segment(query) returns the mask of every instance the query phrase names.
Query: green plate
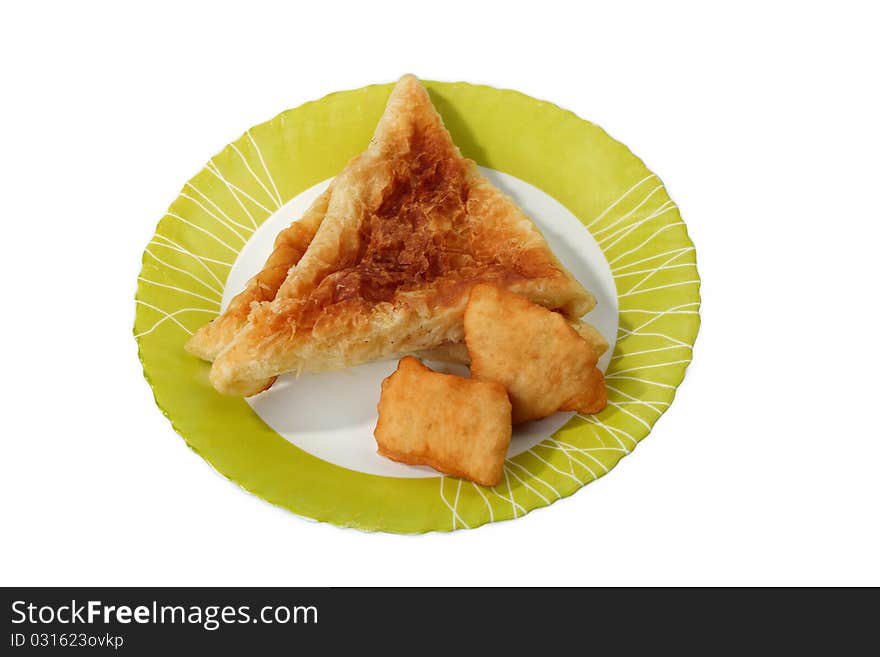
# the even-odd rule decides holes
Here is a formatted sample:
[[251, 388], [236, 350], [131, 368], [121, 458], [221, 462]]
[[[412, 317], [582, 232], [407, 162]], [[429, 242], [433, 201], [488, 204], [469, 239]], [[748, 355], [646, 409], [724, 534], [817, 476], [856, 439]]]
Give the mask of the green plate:
[[333, 94], [283, 113], [249, 130], [219, 153], [185, 185], [160, 222], [144, 254], [137, 292], [134, 330], [145, 375], [160, 407], [187, 444], [222, 474], [263, 499], [309, 518], [362, 529], [407, 533], [466, 528], [517, 517], [569, 495], [609, 471], [645, 437], [673, 399], [688, 364], [699, 325], [699, 283], [695, 251], [679, 213], [656, 175], [625, 147], [596, 126], [556, 106], [513, 91], [463, 83], [424, 82], [462, 153], [485, 166], [514, 176], [546, 192], [573, 213], [600, 246], [613, 275], [619, 304], [619, 332], [606, 374], [609, 406], [596, 416], [574, 416], [553, 435], [506, 462], [504, 481], [492, 489], [448, 477], [402, 478], [362, 473], [316, 458], [276, 433], [241, 399], [220, 396], [207, 384], [209, 365], [187, 354], [182, 347], [191, 333], [218, 313], [227, 276], [249, 236], [286, 201], [339, 172], [349, 158], [365, 149], [393, 85], [376, 85]]

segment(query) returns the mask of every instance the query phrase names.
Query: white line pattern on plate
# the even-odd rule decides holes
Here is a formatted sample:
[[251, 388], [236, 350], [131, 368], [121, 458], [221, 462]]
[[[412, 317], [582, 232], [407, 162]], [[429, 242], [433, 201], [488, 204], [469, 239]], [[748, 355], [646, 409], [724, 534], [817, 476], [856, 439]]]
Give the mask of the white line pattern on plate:
[[227, 180], [212, 161], [209, 161], [205, 168], [225, 185], [229, 193], [235, 200], [248, 217], [255, 230], [258, 226], [258, 225], [253, 215], [243, 202], [236, 191], [238, 188]]
[[[631, 224], [622, 226], [622, 227], [597, 242], [602, 246], [604, 251], [609, 251], [617, 244], [626, 238], [635, 230], [645, 223], [662, 215], [669, 211], [677, 208], [671, 200], [668, 201], [645, 217]], [[606, 240], [615, 240], [605, 247]]]
[[632, 435], [625, 431], [616, 427], [610, 427], [597, 417], [588, 415], [577, 414], [578, 417], [586, 421], [605, 429], [618, 444], [620, 448], [624, 450], [626, 454], [631, 453], [631, 448], [626, 446], [617, 434], [619, 433], [623, 435], [633, 442], [634, 447], [638, 442]]
[[[151, 241], [152, 244], [156, 244], [167, 248], [171, 248], [183, 254], [188, 255], [200, 262], [206, 270], [213, 275], [213, 271], [204, 263], [216, 264], [231, 268], [233, 264], [229, 261], [221, 260], [201, 255], [191, 251], [164, 235], [156, 233]], [[158, 238], [163, 239], [167, 243], [154, 242]], [[217, 282], [223, 284], [215, 275]]]
[[136, 303], [147, 307], [161, 314], [162, 318], [160, 319], [149, 328], [139, 333], [135, 334], [135, 338], [139, 338], [151, 333], [159, 326], [168, 320], [172, 321], [190, 335], [194, 332], [188, 328], [175, 318], [176, 316], [187, 312], [201, 312], [205, 313], [216, 314], [216, 310], [211, 310], [200, 308], [185, 308], [169, 313], [157, 307], [142, 301], [136, 298]]
[[[529, 483], [523, 480], [514, 472], [507, 466], [505, 466], [505, 471], [523, 485], [527, 489], [543, 500], [547, 504], [551, 504], [550, 500], [543, 495], [538, 491], [532, 487]], [[507, 464], [512, 464], [514, 463], [508, 459]]]
[[243, 189], [231, 181], [227, 178], [223, 177], [217, 164], [211, 160], [208, 164], [209, 169], [219, 177], [233, 190], [264, 211], [268, 215], [272, 214], [273, 210], [264, 205]]
[[238, 255], [239, 250], [231, 246], [223, 240], [215, 235], [210, 231], [193, 223], [186, 219], [170, 211], [165, 215], [174, 218], [211, 237], [220, 244], [229, 250]]
[[650, 430], [651, 426], [649, 423], [642, 418], [626, 409], [620, 406], [615, 402], [609, 400], [607, 403], [608, 406], [615, 408], [632, 418]]
[[607, 473], [609, 472], [608, 467], [598, 459], [587, 451], [575, 449], [576, 450], [565, 449], [559, 442], [551, 438], [547, 441], [552, 445], [552, 449], [559, 451], [565, 454], [567, 458], [573, 460], [592, 474], [594, 480], [598, 478], [598, 476], [593, 469], [572, 455], [572, 453], [580, 453], [594, 461], [594, 463], [598, 465]]
[[691, 252], [695, 250], [693, 246], [689, 247], [681, 247], [663, 252], [622, 265], [616, 268], [610, 269], [615, 276], [621, 271], [640, 264], [664, 257], [673, 253], [684, 252]]
[[207, 202], [228, 221], [240, 226], [244, 229], [251, 231], [255, 230], [255, 226], [245, 226], [236, 222], [216, 203], [207, 195], [193, 184], [190, 182], [184, 184], [194, 191], [203, 199]]
[[637, 294], [641, 294], [669, 288], [695, 284], [700, 284], [701, 280], [695, 279], [696, 280], [691, 280], [667, 284], [650, 288], [647, 288], [635, 291], [619, 294], [617, 298], [622, 298], [632, 296]]
[[[556, 499], [560, 499], [561, 495], [556, 488], [542, 478], [538, 476], [526, 467], [512, 459], [507, 463], [522, 470], [530, 476], [533, 481], [539, 482], [552, 491], [556, 495]], [[516, 477], [516, 475], [511, 469], [511, 474]]]
[[688, 345], [683, 346], [681, 345], [671, 345], [657, 348], [638, 351], [625, 353], [620, 353], [611, 358], [612, 361], [630, 357], [663, 351], [678, 349], [693, 349]]
[[638, 377], [624, 376], [620, 376], [615, 373], [604, 377], [608, 380], [630, 380], [647, 384], [651, 384], [656, 386], [674, 390], [676, 386]]
[[242, 161], [248, 171], [267, 195], [270, 200], [270, 202], [276, 204], [276, 209], [280, 208], [281, 205], [277, 198], [270, 192], [268, 188], [253, 170], [245, 157], [234, 143], [229, 144]]
[[[664, 185], [661, 184], [650, 191], [641, 201], [628, 212], [604, 227], [596, 230], [593, 234], [597, 241], [600, 245], [607, 239], [612, 237], [620, 232], [620, 230], [624, 230], [628, 226], [624, 225], [621, 229], [602, 239], [598, 239], [599, 235], [616, 227], [630, 218], [647, 203], [654, 194], [664, 189]], [[662, 205], [651, 212], [653, 214], [672, 202], [667, 200]]]
[[471, 482], [472, 485], [483, 500], [487, 506], [490, 517], [490, 522], [494, 522], [494, 512], [490, 503], [488, 499], [482, 490], [481, 486], [473, 482]]
[[236, 230], [233, 225], [238, 227], [247, 232], [248, 237], [252, 234], [254, 229], [243, 225], [229, 219], [229, 223], [216, 215], [210, 210], [199, 200], [194, 197], [189, 195], [184, 192], [180, 192], [180, 197], [188, 200], [196, 205], [216, 221], [232, 232], [242, 240], [243, 244], [247, 242], [247, 238]]
[[628, 402], [620, 401], [615, 402], [618, 404], [645, 405], [652, 410], [662, 414], [663, 410], [657, 409], [655, 405], [668, 406], [670, 402], [664, 401], [644, 400], [630, 395], [622, 390], [606, 384], [607, 389], [628, 399]]
[[[468, 524], [463, 520], [459, 514], [457, 507], [458, 497], [458, 493], [456, 496], [456, 505], [454, 506], [449, 503], [444, 494], [444, 481], [448, 478], [444, 476], [439, 477], [440, 483], [440, 494], [443, 501], [452, 513], [452, 529], [456, 530], [456, 521], [461, 523], [464, 528], [470, 528]], [[459, 492], [460, 490], [460, 479], [459, 481]]]
[[603, 219], [605, 215], [615, 207], [633, 191], [645, 182], [657, 176], [654, 174], [650, 174], [636, 183], [626, 191], [613, 202], [601, 213], [586, 226], [588, 230], [597, 223]]
[[168, 289], [202, 299], [218, 306], [221, 304], [217, 299], [212, 298], [181, 288], [152, 280], [139, 276], [138, 280], [143, 282], [149, 284]]
[[565, 476], [570, 478], [577, 483], [582, 486], [586, 483], [575, 476], [558, 468], [535, 452], [533, 447], [532, 449], [527, 450], [527, 453], [531, 454], [537, 459], [548, 466], [554, 471]]
[[279, 208], [283, 205], [283, 201], [270, 171], [267, 166], [263, 156], [262, 151], [257, 142], [250, 133], [250, 130], [246, 130], [246, 134], [257, 154], [261, 164], [274, 191], [275, 195], [275, 199]]
[[144, 252], [164, 266], [172, 270], [177, 271], [189, 277], [198, 282], [206, 288], [216, 294], [219, 299], [222, 295], [221, 291], [217, 289], [194, 274], [189, 271], [172, 265], [166, 262], [157, 256], [148, 248]]
[[[553, 451], [561, 452], [568, 460], [569, 464], [576, 463], [590, 473], [592, 480], [598, 479], [598, 475], [592, 468], [575, 457], [569, 451], [562, 449], [560, 445], [552, 438], [549, 438], [536, 446]], [[590, 457], [603, 468], [608, 471], [602, 463], [593, 457]], [[587, 482], [583, 482], [582, 485], [586, 485]]]
[[673, 268], [677, 265], [672, 265], [670, 264], [683, 255], [683, 252], [672, 255], [659, 266], [651, 270], [648, 270], [642, 278], [627, 290], [625, 294], [629, 295], [633, 293], [656, 274]]
[[[524, 515], [526, 512], [523, 506], [515, 501], [506, 468], [503, 468], [505, 485], [507, 489], [509, 500], [511, 504], [514, 516], [514, 518], [518, 517], [517, 510], [518, 508]], [[505, 498], [495, 491], [498, 496], [505, 500]]]
[[[656, 268], [645, 269], [633, 271], [634, 272], [621, 273], [615, 276], [616, 280], [630, 276], [641, 275], [658, 271], [657, 267]], [[680, 268], [696, 267], [696, 263], [692, 262], [685, 263], [670, 265], [664, 265], [661, 270], [668, 270]], [[679, 252], [680, 254], [685, 252]]]
[[616, 257], [608, 263], [611, 266], [623, 258], [628, 256], [640, 250], [650, 243], [657, 236], [671, 228], [684, 225], [684, 222], [681, 221], [667, 224], [657, 230], [637, 246], [623, 253]]

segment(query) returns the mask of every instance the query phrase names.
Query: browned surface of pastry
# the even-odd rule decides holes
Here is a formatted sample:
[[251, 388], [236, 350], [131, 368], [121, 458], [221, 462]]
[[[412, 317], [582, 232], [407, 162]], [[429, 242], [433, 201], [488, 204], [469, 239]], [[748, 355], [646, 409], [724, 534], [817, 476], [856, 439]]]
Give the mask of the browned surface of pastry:
[[464, 336], [471, 360], [471, 373], [475, 380], [500, 382], [508, 390], [513, 410], [513, 422], [518, 423], [545, 417], [559, 410], [571, 410], [583, 413], [595, 413], [605, 407], [607, 400], [603, 374], [596, 366], [598, 356], [594, 348], [569, 325], [562, 316], [533, 303], [518, 295], [490, 285], [477, 285], [472, 289], [464, 316]]
[[593, 297], [562, 267], [531, 220], [481, 174], [473, 162], [462, 157], [418, 80], [406, 75], [394, 88], [369, 148], [336, 177], [323, 221], [303, 257], [281, 285], [273, 301], [256, 304], [246, 324], [214, 362], [210, 380], [221, 393], [247, 396], [264, 388], [268, 379], [283, 372], [324, 371], [462, 341], [464, 308], [472, 285], [488, 281], [576, 319], [595, 305]]
[[503, 464], [511, 436], [511, 407], [505, 388], [498, 383], [480, 381], [434, 372], [412, 357], [406, 357], [401, 360], [395, 373], [384, 380], [378, 409], [379, 417], [374, 433], [380, 454], [399, 462], [417, 465], [427, 465], [447, 474], [467, 479], [486, 486], [498, 485], [503, 475]]

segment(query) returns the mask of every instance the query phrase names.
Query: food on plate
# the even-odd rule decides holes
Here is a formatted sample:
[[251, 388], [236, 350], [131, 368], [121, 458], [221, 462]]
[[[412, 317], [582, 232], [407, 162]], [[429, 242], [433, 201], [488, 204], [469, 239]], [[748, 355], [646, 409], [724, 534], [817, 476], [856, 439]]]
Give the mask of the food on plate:
[[368, 149], [349, 163], [333, 182], [324, 216], [304, 254], [279, 287], [273, 301], [255, 299], [246, 322], [213, 361], [210, 379], [218, 392], [246, 396], [264, 390], [279, 373], [336, 370], [369, 361], [461, 342], [463, 335], [462, 319], [471, 287], [483, 281], [514, 292], [558, 313], [559, 321], [578, 318], [595, 306], [595, 299], [561, 266], [532, 220], [482, 175], [474, 162], [461, 156], [420, 82], [412, 76], [403, 77], [394, 88]]
[[328, 189], [316, 199], [302, 217], [280, 232], [275, 239], [273, 250], [261, 270], [247, 282], [245, 289], [233, 298], [225, 311], [211, 322], [203, 326], [190, 338], [185, 347], [187, 351], [204, 360], [213, 361], [223, 348], [230, 343], [237, 333], [245, 324], [253, 303], [269, 301], [275, 298], [278, 289], [288, 275], [290, 268], [298, 263], [314, 236], [326, 211], [332, 188]]
[[[455, 343], [445, 343], [432, 348], [419, 351], [414, 354], [419, 358], [426, 360], [430, 360], [467, 365], [470, 365], [470, 356], [464, 341]], [[596, 328], [590, 324], [581, 320], [566, 318], [567, 323], [585, 340], [592, 346], [599, 358], [610, 348], [608, 342]]]
[[498, 485], [503, 475], [503, 464], [511, 436], [511, 405], [504, 387], [497, 383], [470, 379], [432, 371], [415, 358], [408, 356], [399, 361], [397, 370], [383, 381], [378, 409], [379, 417], [374, 433], [379, 453], [393, 460], [405, 463], [428, 465], [446, 474], [467, 479], [486, 486]]
[[585, 414], [596, 413], [606, 406], [607, 400], [603, 374], [596, 366], [598, 355], [596, 349], [566, 322], [565, 318], [518, 295], [491, 285], [481, 284], [473, 287], [464, 315], [464, 335], [471, 362], [471, 374], [474, 379], [502, 383], [511, 399], [513, 424], [545, 417], [559, 410], [577, 411]]
[[279, 232], [267, 262], [219, 317], [196, 332], [185, 346], [190, 353], [212, 362], [210, 380], [220, 393], [247, 396], [267, 389], [279, 374], [336, 370], [374, 360], [405, 355], [471, 365], [471, 379], [432, 371], [417, 358], [404, 356], [393, 374], [383, 381], [374, 434], [380, 454], [403, 463], [428, 465], [444, 473], [490, 486], [499, 484], [513, 424], [544, 417], [560, 409], [595, 413], [607, 403], [603, 376], [595, 363], [610, 345], [596, 329], [579, 318], [594, 307], [595, 299], [558, 261], [532, 220], [482, 175], [474, 162], [461, 155], [422, 85], [412, 76], [405, 76], [395, 85], [368, 149], [352, 159], [300, 219]]

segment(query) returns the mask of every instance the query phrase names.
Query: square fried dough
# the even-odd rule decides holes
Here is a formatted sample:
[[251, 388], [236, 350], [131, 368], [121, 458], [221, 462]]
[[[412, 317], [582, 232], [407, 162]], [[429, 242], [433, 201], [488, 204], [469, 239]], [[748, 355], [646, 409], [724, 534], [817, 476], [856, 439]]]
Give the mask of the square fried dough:
[[607, 400], [603, 374], [596, 366], [598, 354], [591, 344], [575, 331], [562, 316], [513, 293], [481, 283], [472, 289], [464, 316], [464, 336], [471, 360], [471, 372], [474, 379], [501, 383], [507, 390], [511, 401], [513, 422], [518, 423], [543, 418], [559, 410], [573, 410], [583, 413], [596, 413], [606, 406]]
[[379, 417], [374, 433], [379, 453], [393, 460], [405, 463], [428, 465], [443, 473], [467, 479], [486, 486], [498, 485], [503, 475], [503, 464], [511, 436], [511, 407], [505, 388], [499, 383], [473, 380], [432, 371], [415, 358], [407, 356], [400, 361], [397, 370], [383, 381], [380, 401], [378, 407]]

